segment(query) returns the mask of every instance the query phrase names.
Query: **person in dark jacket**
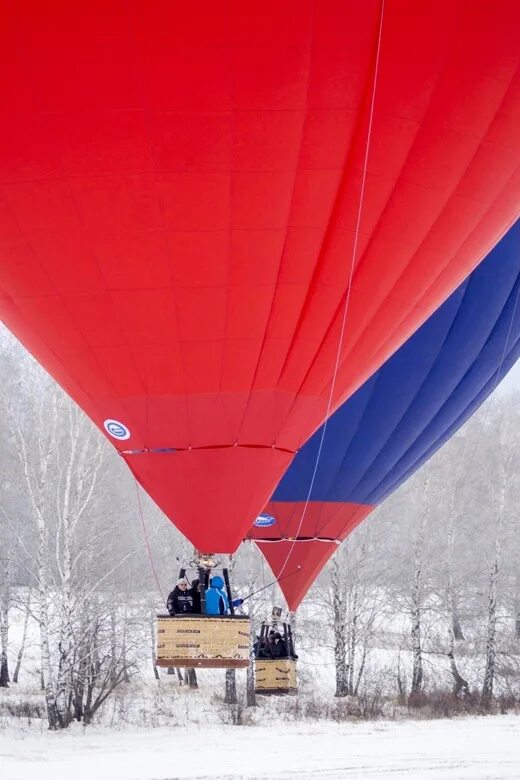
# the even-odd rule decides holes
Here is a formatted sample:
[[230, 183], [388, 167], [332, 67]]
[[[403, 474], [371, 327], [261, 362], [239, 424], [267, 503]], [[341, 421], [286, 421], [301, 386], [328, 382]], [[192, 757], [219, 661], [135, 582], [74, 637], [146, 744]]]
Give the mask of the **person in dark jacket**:
[[167, 608], [170, 615], [188, 614], [193, 612], [193, 598], [189, 589], [189, 585], [186, 579], [182, 578], [177, 581], [177, 582], [174, 588], [167, 598]]
[[257, 635], [254, 644], [253, 649], [255, 658], [260, 658], [271, 658], [265, 638], [261, 640], [259, 635]]
[[269, 653], [272, 658], [287, 658], [288, 654], [286, 644], [284, 640], [279, 632], [275, 632], [269, 635]]
[[190, 591], [193, 601], [193, 605], [192, 612], [196, 614], [201, 614], [201, 595], [199, 589], [199, 579], [193, 579]]

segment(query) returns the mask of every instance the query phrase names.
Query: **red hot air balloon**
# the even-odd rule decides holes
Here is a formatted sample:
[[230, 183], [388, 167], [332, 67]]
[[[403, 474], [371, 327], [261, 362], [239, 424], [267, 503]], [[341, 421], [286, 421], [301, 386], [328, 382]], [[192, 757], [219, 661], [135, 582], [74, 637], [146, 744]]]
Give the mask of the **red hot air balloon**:
[[0, 317], [110, 438], [137, 478], [176, 525], [200, 550], [234, 551], [300, 445], [411, 334], [476, 265], [512, 221], [518, 210], [520, 6], [516, 0], [468, 3], [462, 0], [310, 1], [225, 0], [221, 2], [92, 3], [2, 2], [0, 165]]

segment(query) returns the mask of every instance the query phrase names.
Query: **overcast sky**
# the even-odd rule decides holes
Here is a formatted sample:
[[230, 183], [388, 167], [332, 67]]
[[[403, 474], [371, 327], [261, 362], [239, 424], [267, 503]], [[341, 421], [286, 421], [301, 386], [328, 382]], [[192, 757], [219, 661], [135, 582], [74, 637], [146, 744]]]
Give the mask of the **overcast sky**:
[[502, 381], [497, 389], [498, 392], [511, 392], [515, 390], [520, 390], [520, 360], [518, 360], [512, 368], [506, 377]]

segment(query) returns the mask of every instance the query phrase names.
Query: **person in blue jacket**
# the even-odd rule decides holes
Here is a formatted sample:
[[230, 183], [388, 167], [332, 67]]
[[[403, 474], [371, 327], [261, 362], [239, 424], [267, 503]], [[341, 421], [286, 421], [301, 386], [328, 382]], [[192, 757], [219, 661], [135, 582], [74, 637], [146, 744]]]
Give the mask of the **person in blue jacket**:
[[[224, 585], [223, 579], [219, 576], [213, 576], [210, 581], [210, 586], [206, 593], [205, 597], [206, 615], [226, 615], [230, 613], [230, 607], [228, 598], [226, 593], [223, 589]], [[243, 604], [243, 599], [236, 599], [231, 602], [232, 607], [237, 607]]]
[[225, 615], [229, 614], [229, 603], [227, 595], [223, 590], [224, 582], [220, 576], [215, 576], [210, 579], [210, 586], [206, 592], [205, 598], [206, 614], [209, 615]]

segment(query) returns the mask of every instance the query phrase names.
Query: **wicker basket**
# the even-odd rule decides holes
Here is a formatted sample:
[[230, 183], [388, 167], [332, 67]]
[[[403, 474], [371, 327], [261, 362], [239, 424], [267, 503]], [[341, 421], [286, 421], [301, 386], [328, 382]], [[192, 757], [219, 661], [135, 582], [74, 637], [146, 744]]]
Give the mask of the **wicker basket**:
[[248, 616], [233, 616], [211, 617], [203, 615], [169, 616], [158, 615], [157, 665], [168, 667], [231, 668], [246, 668], [249, 662], [250, 620]]
[[292, 659], [260, 659], [255, 659], [255, 692], [261, 694], [293, 694], [297, 692], [296, 661]]

